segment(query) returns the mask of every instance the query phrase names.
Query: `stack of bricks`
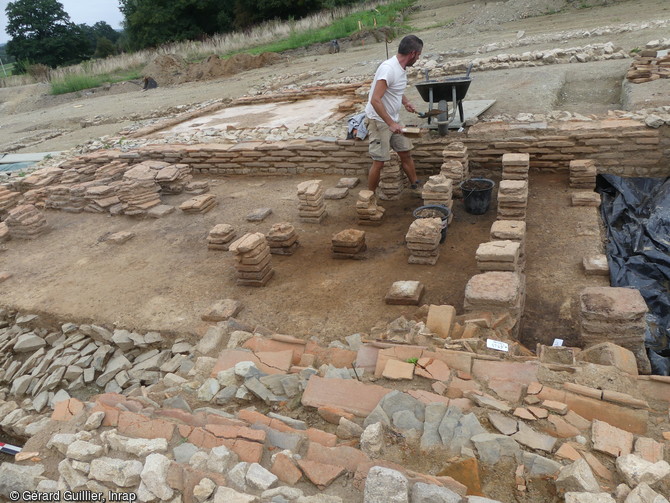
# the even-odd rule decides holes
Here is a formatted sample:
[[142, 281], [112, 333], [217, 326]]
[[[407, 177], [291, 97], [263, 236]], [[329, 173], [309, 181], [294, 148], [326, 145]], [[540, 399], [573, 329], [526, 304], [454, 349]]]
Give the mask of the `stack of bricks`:
[[385, 209], [377, 204], [376, 198], [374, 192], [367, 190], [361, 190], [358, 196], [358, 200], [356, 203], [356, 208], [358, 219], [358, 225], [373, 226], [377, 226], [381, 225], [385, 211]]
[[587, 347], [604, 342], [611, 342], [627, 349], [634, 353], [640, 374], [649, 374], [651, 369], [644, 345], [645, 333], [647, 325], [645, 317], [648, 311], [645, 300], [637, 289], [616, 287], [586, 287], [580, 294], [580, 331], [583, 342]]
[[178, 194], [184, 191], [185, 187], [190, 183], [192, 178], [191, 169], [187, 164], [173, 164], [157, 161], [146, 161], [142, 164], [149, 162], [152, 163], [152, 169], [157, 170], [155, 177], [156, 182], [160, 185], [162, 194]]
[[582, 206], [599, 207], [601, 203], [601, 197], [599, 193], [592, 191], [578, 191], [571, 194], [571, 202], [572, 206]]
[[466, 179], [469, 178], [469, 164], [467, 147], [461, 142], [451, 142], [442, 150], [443, 162], [440, 173], [453, 180], [457, 184]]
[[652, 50], [646, 50], [641, 53], [636, 55], [625, 77], [632, 83], [644, 83], [663, 78], [667, 79], [670, 78], [670, 56], [667, 50]]
[[490, 237], [491, 241], [504, 240], [514, 241], [519, 243], [519, 253], [518, 262], [519, 270], [523, 270], [525, 267], [525, 245], [526, 225], [525, 221], [509, 220], [498, 220], [493, 223], [490, 232]]
[[473, 276], [466, 285], [464, 307], [466, 313], [474, 312], [489, 311], [495, 314], [508, 313], [515, 324], [511, 327], [510, 334], [513, 338], [518, 336], [520, 322], [525, 302], [525, 275], [509, 271], [490, 271]]
[[116, 196], [114, 188], [109, 185], [95, 185], [86, 188], [85, 195], [85, 199], [87, 203], [84, 209], [86, 212], [102, 213], [108, 212], [111, 207], [120, 203], [120, 199]]
[[228, 224], [219, 224], [210, 230], [208, 237], [208, 249], [213, 250], [219, 250], [228, 251], [230, 242], [235, 238], [236, 232], [232, 225]]
[[521, 180], [502, 180], [499, 185], [499, 189], [497, 199], [498, 203], [497, 214], [497, 218], [501, 220], [525, 220], [528, 196], [528, 182]]
[[261, 233], [248, 233], [232, 243], [228, 249], [235, 255], [236, 261], [235, 267], [237, 272], [236, 277], [236, 284], [239, 286], [251, 286], [258, 287], [265, 286], [274, 273], [271, 262], [270, 248], [267, 243], [265, 236]]
[[442, 174], [429, 177], [424, 186], [422, 192], [422, 196], [424, 205], [440, 205], [448, 207], [450, 211], [448, 223], [451, 223], [453, 216], [453, 212], [451, 212], [453, 205], [453, 180]]
[[48, 227], [45, 215], [34, 206], [28, 205], [20, 205], [10, 210], [9, 214], [5, 222], [8, 228], [10, 237], [17, 239], [34, 239], [48, 231]]
[[297, 232], [292, 224], [286, 222], [273, 224], [266, 238], [269, 245], [271, 254], [284, 255], [293, 255], [293, 254], [299, 245]]
[[519, 257], [520, 253], [520, 245], [518, 241], [504, 240], [498, 240], [480, 244], [476, 252], [476, 256], [477, 266], [480, 271], [509, 271], [520, 272], [520, 267]]
[[380, 199], [385, 200], [397, 200], [400, 196], [405, 185], [407, 179], [402, 170], [400, 162], [397, 154], [392, 153], [390, 161], [385, 162], [380, 175], [380, 182], [377, 190]]
[[179, 206], [179, 209], [188, 214], [205, 213], [209, 211], [217, 205], [216, 199], [213, 194], [205, 194], [196, 196], [185, 201]]
[[530, 161], [529, 154], [525, 153], [508, 153], [502, 155], [502, 176], [503, 180], [527, 180]]
[[365, 231], [353, 229], [346, 229], [332, 236], [332, 257], [338, 259], [361, 259], [365, 258], [364, 252], [367, 248], [365, 241]]
[[17, 204], [20, 198], [21, 194], [18, 192], [11, 191], [4, 187], [0, 185], [0, 214], [7, 212]]
[[8, 227], [5, 222], [0, 222], [0, 243], [6, 242], [7, 241], [11, 239], [11, 238]]
[[324, 190], [320, 180], [309, 180], [301, 183], [297, 185], [299, 202], [299, 215], [300, 221], [308, 223], [320, 223], [326, 216]]
[[569, 164], [569, 184], [570, 188], [579, 189], [585, 189], [592, 190], [595, 188], [597, 171], [596, 165], [593, 160], [587, 159], [589, 160], [572, 160]]
[[408, 264], [435, 265], [439, 257], [439, 247], [441, 236], [441, 232], [442, 222], [440, 218], [420, 218], [413, 221], [405, 237], [408, 249], [410, 250], [410, 255], [408, 259]]
[[[117, 180], [121, 180], [123, 176], [129, 167], [127, 163], [118, 160], [103, 165], [98, 168], [94, 177], [99, 180], [104, 179], [112, 181]], [[65, 183], [64, 178], [60, 183]]]
[[146, 169], [141, 169], [137, 170], [131, 169], [125, 173], [122, 181], [116, 182], [117, 186], [117, 195], [121, 201], [124, 215], [144, 215], [151, 208], [162, 203], [159, 195], [160, 187], [155, 181], [153, 173]]
[[46, 202], [46, 208], [72, 212], [82, 212], [85, 205], [85, 201], [81, 201], [79, 205], [73, 203], [70, 196], [71, 187], [66, 185], [54, 185], [46, 188], [47, 195]]

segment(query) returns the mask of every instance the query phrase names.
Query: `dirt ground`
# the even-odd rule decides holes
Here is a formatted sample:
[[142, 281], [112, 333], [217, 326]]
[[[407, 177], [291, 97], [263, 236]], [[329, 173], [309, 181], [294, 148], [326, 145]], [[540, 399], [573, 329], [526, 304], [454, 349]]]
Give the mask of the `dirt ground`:
[[[160, 220], [47, 212], [51, 232], [34, 242], [10, 241], [0, 255], [0, 268], [15, 275], [1, 286], [0, 304], [49, 313], [65, 321], [85, 320], [125, 328], [197, 334], [205, 330], [199, 315], [218, 299], [235, 298], [243, 302], [242, 320], [282, 333], [335, 340], [414, 313], [415, 308], [385, 305], [382, 299], [394, 280], [419, 279], [426, 286], [425, 303], [452, 304], [462, 313], [465, 282], [477, 272], [474, 256], [478, 244], [487, 240], [495, 209], [480, 217], [466, 214], [460, 201], [455, 201], [455, 216], [436, 267], [408, 265], [404, 236], [420, 199], [406, 192], [399, 201], [382, 203], [388, 210], [385, 224], [377, 228], [366, 228], [368, 248], [366, 261], [346, 261], [330, 259], [330, 236], [343, 229], [355, 226], [355, 189], [346, 199], [328, 202], [328, 219], [320, 226], [298, 223], [296, 184], [312, 177], [232, 178], [209, 180], [220, 204], [206, 215], [185, 215], [178, 211]], [[0, 89], [0, 151], [32, 152], [70, 149], [103, 135], [111, 135], [141, 119], [175, 113], [175, 107], [240, 96], [265, 87], [372, 75], [377, 64], [386, 57], [384, 43], [360, 45], [351, 43], [337, 56], [308, 51], [290, 56], [289, 62], [241, 72], [229, 78], [162, 87], [147, 93], [130, 83], [62, 96], [49, 96], [46, 84]], [[551, 343], [556, 336], [574, 342], [575, 332], [570, 306], [576, 292], [586, 284], [603, 284], [604, 279], [583, 276], [580, 264], [584, 255], [601, 251], [600, 234], [588, 231], [598, 227], [595, 212], [569, 207], [566, 173], [531, 173], [528, 220], [527, 301], [522, 340], [533, 350], [535, 342]], [[662, 0], [624, 1], [537, 17], [525, 17], [540, 8], [548, 9], [552, 2], [420, 1], [420, 8], [405, 18], [425, 41], [424, 55], [441, 53], [474, 55], [475, 49], [489, 43], [515, 39], [522, 29], [526, 36], [667, 18], [670, 6]], [[544, 113], [554, 110], [577, 111], [584, 114], [602, 114], [621, 107], [621, 83], [629, 60], [474, 73], [469, 98], [498, 100], [486, 114]], [[273, 257], [275, 276], [266, 288], [236, 288], [231, 254], [206, 250], [206, 235], [215, 224], [228, 223], [236, 227], [239, 235], [249, 231], [267, 232], [274, 222], [294, 222], [302, 245], [293, 257]], [[591, 37], [525, 46], [504, 51], [508, 53], [610, 42], [630, 50], [667, 35], [663, 30], [646, 29], [614, 36]], [[120, 247], [100, 240], [105, 234], [122, 230], [136, 232], [136, 237]], [[274, 213], [262, 223], [248, 223], [245, 218], [249, 210], [269, 205]], [[634, 108], [645, 104], [644, 92], [638, 91], [626, 104]], [[82, 128], [81, 122], [103, 117], [104, 125]], [[187, 195], [164, 197], [166, 204], [178, 205]], [[338, 177], [322, 176], [325, 188], [334, 186]], [[409, 87], [410, 100], [420, 102], [417, 92]], [[498, 173], [487, 174], [497, 181]]]

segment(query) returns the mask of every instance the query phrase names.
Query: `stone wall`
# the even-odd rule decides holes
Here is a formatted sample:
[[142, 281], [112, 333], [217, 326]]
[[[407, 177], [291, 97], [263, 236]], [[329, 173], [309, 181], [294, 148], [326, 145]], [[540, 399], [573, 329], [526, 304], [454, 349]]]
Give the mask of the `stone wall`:
[[[470, 167], [500, 170], [503, 153], [529, 153], [531, 169], [568, 170], [570, 160], [578, 159], [594, 159], [600, 172], [629, 176], [667, 176], [670, 170], [670, 127], [651, 128], [639, 121], [628, 119], [608, 119], [598, 121], [572, 121], [548, 123], [481, 123], [472, 127], [465, 133], [451, 133], [447, 136], [433, 139], [427, 136], [415, 141], [414, 158], [420, 175], [437, 173], [443, 161], [441, 152], [447, 144], [454, 141], [462, 141], [468, 147]], [[120, 159], [130, 162], [140, 162], [148, 159], [187, 164], [197, 173], [212, 175], [288, 174], [323, 173], [353, 176], [365, 174], [370, 164], [366, 142], [319, 137], [306, 140], [266, 143], [261, 141], [232, 144], [150, 145], [126, 152], [112, 150], [101, 151], [68, 161], [61, 167], [68, 168], [91, 162], [101, 164]]]

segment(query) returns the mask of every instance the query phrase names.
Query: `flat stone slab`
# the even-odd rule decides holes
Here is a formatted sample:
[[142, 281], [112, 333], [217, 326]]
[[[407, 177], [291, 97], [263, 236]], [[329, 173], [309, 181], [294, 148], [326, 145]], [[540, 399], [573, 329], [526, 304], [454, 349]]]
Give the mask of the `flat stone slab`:
[[474, 306], [485, 304], [491, 306], [511, 307], [515, 305], [519, 296], [521, 285], [519, 275], [513, 272], [508, 272], [492, 271], [473, 276], [467, 283], [465, 291], [465, 300]]
[[515, 440], [521, 444], [533, 449], [540, 450], [548, 452], [552, 452], [557, 439], [548, 435], [543, 434], [536, 431], [522, 422], [518, 422], [519, 431], [511, 436]]
[[165, 205], [161, 204], [150, 208], [147, 212], [147, 216], [154, 218], [162, 218], [175, 211], [175, 207], [169, 205]]
[[324, 197], [326, 199], [333, 200], [342, 199], [348, 196], [349, 190], [347, 187], [337, 187], [331, 188], [325, 190]]
[[336, 185], [337, 188], [345, 188], [352, 189], [358, 185], [360, 181], [359, 178], [353, 177], [343, 177], [345, 178], [340, 178], [340, 179]]
[[587, 256], [583, 258], [583, 263], [584, 271], [586, 275], [598, 275], [609, 276], [609, 267], [606, 255], [602, 254]]
[[104, 238], [104, 241], [110, 242], [116, 244], [122, 244], [126, 242], [135, 237], [135, 233], [123, 231], [111, 234]]
[[392, 305], [419, 305], [420, 300], [425, 290], [424, 285], [418, 281], [400, 281], [394, 282], [385, 297], [385, 303]]
[[638, 290], [630, 288], [614, 287], [589, 287], [582, 290], [580, 297], [581, 311], [581, 315], [584, 319], [598, 321], [626, 321], [642, 319], [648, 311], [648, 309], [643, 297]]
[[339, 408], [361, 417], [367, 417], [377, 405], [382, 398], [393, 390], [372, 384], [366, 384], [350, 379], [322, 378], [314, 374], [309, 380], [302, 397], [302, 405], [318, 408], [328, 406]]
[[259, 208], [254, 210], [247, 215], [246, 218], [247, 221], [258, 222], [262, 221], [266, 218], [272, 213], [272, 209], [266, 207], [264, 208]]
[[202, 321], [218, 322], [227, 320], [230, 318], [235, 316], [242, 308], [241, 302], [234, 299], [224, 299], [218, 301], [209, 308], [201, 317]]

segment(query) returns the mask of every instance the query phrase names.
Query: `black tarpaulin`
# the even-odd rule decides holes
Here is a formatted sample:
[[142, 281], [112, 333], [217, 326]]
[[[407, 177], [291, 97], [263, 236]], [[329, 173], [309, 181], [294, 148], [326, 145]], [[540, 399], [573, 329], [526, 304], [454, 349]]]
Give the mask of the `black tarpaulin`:
[[650, 312], [647, 316], [648, 326], [645, 342], [654, 374], [670, 376], [670, 178], [624, 178], [613, 175], [599, 175], [597, 179], [597, 190], [601, 195], [601, 214], [607, 230], [607, 241], [606, 250], [609, 264], [611, 285], [617, 287], [633, 287], [639, 290], [646, 302]]

